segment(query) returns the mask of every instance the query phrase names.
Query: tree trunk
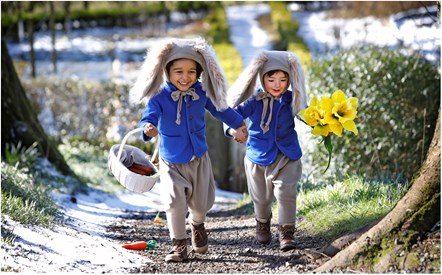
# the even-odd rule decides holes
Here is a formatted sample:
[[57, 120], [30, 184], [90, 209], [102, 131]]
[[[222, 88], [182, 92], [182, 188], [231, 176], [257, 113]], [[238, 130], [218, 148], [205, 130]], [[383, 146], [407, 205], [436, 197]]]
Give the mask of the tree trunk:
[[58, 168], [64, 175], [75, 175], [67, 164], [54, 143], [50, 141], [37, 118], [37, 114], [33, 109], [27, 97], [15, 70], [5, 42], [2, 39], [1, 70], [1, 106], [2, 110], [1, 121], [1, 151], [4, 157], [5, 145], [8, 143], [17, 145], [20, 141], [26, 148], [31, 146], [34, 142], [38, 142], [38, 147], [39, 152]]
[[[34, 40], [34, 19], [30, 18], [28, 21], [28, 38], [30, 49], [30, 56], [31, 74], [32, 78], [36, 78], [36, 61], [35, 57]], [[30, 2], [28, 8], [28, 12], [32, 14], [34, 7], [35, 2]]]
[[30, 49], [30, 56], [31, 74], [32, 78], [35, 78], [36, 76], [36, 65], [35, 58], [34, 39], [34, 32], [33, 27], [34, 29], [34, 24], [32, 19], [31, 19], [29, 20], [28, 21], [28, 38]]
[[69, 37], [71, 33], [72, 27], [72, 23], [70, 11], [71, 3], [70, 1], [65, 1], [63, 4], [64, 11], [65, 13], [64, 26], [65, 34]]
[[347, 269], [358, 271], [382, 273], [387, 272], [389, 267], [395, 265], [404, 267], [408, 262], [412, 263], [396, 256], [394, 252], [401, 248], [405, 253], [409, 253], [413, 246], [420, 238], [424, 238], [426, 233], [438, 222], [440, 222], [440, 176], [441, 166], [440, 159], [441, 155], [440, 140], [440, 112], [439, 114], [432, 142], [428, 151], [427, 157], [421, 168], [420, 172], [413, 182], [411, 187], [402, 199], [398, 203], [393, 210], [388, 213], [380, 222], [365, 233], [354, 242], [331, 259], [313, 272], [322, 272], [345, 271]]
[[51, 43], [52, 47], [51, 54], [52, 70], [54, 74], [57, 73], [57, 58], [56, 43], [56, 39], [55, 20], [55, 11], [54, 2], [50, 0], [49, 5], [49, 11], [50, 16], [49, 21], [49, 25], [51, 36]]

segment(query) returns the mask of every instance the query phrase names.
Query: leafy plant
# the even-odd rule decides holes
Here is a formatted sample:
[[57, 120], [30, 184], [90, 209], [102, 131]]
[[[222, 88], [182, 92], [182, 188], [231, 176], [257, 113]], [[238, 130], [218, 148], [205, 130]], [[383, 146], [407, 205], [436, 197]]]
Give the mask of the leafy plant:
[[[333, 158], [336, 173], [344, 175], [348, 173], [361, 173], [368, 176], [385, 175], [397, 175], [402, 174], [409, 178], [418, 170], [425, 157], [433, 134], [440, 105], [440, 75], [435, 67], [416, 53], [406, 54], [399, 50], [393, 50], [368, 46], [368, 47], [341, 51], [326, 59], [318, 61], [313, 64], [308, 77], [311, 96], [329, 94], [337, 89], [342, 89], [348, 96], [354, 96], [359, 99], [358, 116], [357, 122], [359, 133], [357, 137], [347, 135], [335, 140]], [[323, 149], [317, 146], [313, 152], [307, 153], [313, 166], [324, 165], [323, 152], [317, 153]]]
[[37, 142], [34, 142], [31, 147], [25, 148], [20, 140], [17, 145], [13, 144], [6, 144], [5, 149], [5, 161], [12, 165], [17, 165], [20, 167], [30, 167], [34, 165], [39, 155], [37, 147]]

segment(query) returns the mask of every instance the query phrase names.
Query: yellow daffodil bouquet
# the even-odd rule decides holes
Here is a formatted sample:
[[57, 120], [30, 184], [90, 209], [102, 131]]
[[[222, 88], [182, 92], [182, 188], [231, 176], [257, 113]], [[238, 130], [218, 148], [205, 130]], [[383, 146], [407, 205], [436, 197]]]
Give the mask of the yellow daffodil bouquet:
[[331, 133], [335, 134], [341, 137], [344, 128], [345, 129], [352, 132], [356, 135], [359, 134], [354, 121], [357, 117], [358, 98], [354, 97], [347, 98], [345, 94], [342, 90], [336, 90], [331, 97], [322, 96], [320, 100], [315, 96], [312, 100], [308, 108], [301, 110], [299, 114], [306, 124], [313, 127], [312, 134], [316, 136], [323, 136], [322, 142], [324, 142], [324, 145], [329, 155], [327, 167], [323, 173], [325, 173], [330, 166], [331, 156], [333, 146], [331, 140]]

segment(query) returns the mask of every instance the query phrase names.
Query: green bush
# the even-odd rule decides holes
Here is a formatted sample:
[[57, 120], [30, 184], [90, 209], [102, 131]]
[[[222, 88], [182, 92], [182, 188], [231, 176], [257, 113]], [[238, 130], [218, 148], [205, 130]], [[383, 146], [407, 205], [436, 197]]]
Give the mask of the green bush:
[[48, 134], [59, 138], [67, 136], [100, 141], [109, 140], [113, 140], [115, 129], [109, 128], [118, 123], [121, 127], [119, 134], [123, 135], [136, 127], [143, 108], [131, 106], [129, 102], [129, 86], [110, 83], [101, 83], [97, 81], [87, 80], [66, 80], [41, 77], [35, 79], [23, 80], [22, 83], [35, 109], [40, 114], [45, 109], [49, 110], [52, 115], [52, 121], [50, 115], [43, 118], [51, 123], [42, 123], [45, 129]]
[[[433, 135], [440, 104], [440, 76], [436, 67], [426, 61], [417, 53], [406, 55], [400, 50], [392, 50], [385, 48], [371, 47], [343, 50], [331, 57], [314, 63], [309, 73], [310, 99], [314, 95], [329, 95], [337, 89], [341, 89], [349, 96], [355, 96], [359, 99], [358, 116], [356, 123], [360, 134], [356, 136], [347, 131], [340, 139], [336, 135], [332, 138], [334, 147], [333, 158], [337, 173], [361, 173], [372, 176], [381, 175], [395, 175], [403, 174], [409, 179], [417, 172], [424, 159]], [[313, 154], [317, 165], [324, 165], [326, 154], [320, 143], [318, 147], [319, 153]]]

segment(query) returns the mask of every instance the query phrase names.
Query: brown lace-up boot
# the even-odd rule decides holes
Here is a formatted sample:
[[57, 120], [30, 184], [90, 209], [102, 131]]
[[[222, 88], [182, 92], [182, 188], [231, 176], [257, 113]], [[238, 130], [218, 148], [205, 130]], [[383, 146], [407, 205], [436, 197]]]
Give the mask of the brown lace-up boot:
[[181, 262], [187, 259], [187, 241], [186, 239], [182, 239], [178, 240], [176, 239], [172, 239], [173, 245], [172, 249], [166, 257], [165, 260], [167, 262]]
[[271, 219], [270, 217], [266, 223], [263, 223], [259, 221], [256, 219], [256, 239], [259, 243], [267, 245], [268, 244], [271, 242], [271, 234], [270, 225]]
[[191, 224], [192, 240], [192, 246], [195, 253], [203, 254], [207, 252], [208, 248], [208, 238], [207, 233], [204, 226], [204, 223], [203, 223], [199, 225], [195, 225]]
[[279, 225], [278, 228], [279, 232], [279, 236], [280, 248], [283, 251], [288, 251], [296, 248], [296, 244], [294, 240], [295, 225]]

